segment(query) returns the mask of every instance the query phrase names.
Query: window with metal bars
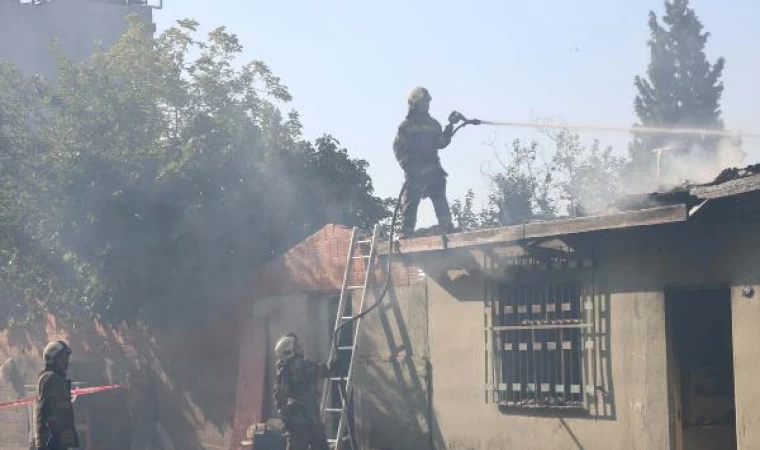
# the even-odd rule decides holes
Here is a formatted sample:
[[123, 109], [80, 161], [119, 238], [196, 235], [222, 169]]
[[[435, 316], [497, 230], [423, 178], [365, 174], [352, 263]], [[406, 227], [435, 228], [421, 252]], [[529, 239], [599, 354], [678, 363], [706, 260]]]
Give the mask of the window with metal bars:
[[497, 398], [501, 406], [519, 408], [584, 409], [584, 387], [582, 365], [582, 336], [585, 324], [580, 288], [577, 284], [564, 282], [559, 284], [533, 285], [503, 285], [499, 287], [492, 329], [496, 335], [499, 348], [498, 363], [496, 369], [499, 382]]
[[505, 412], [530, 414], [548, 410], [553, 416], [559, 414], [592, 416], [596, 419], [615, 418], [615, 408], [611, 369], [609, 363], [610, 294], [597, 289], [594, 279], [595, 264], [592, 257], [562, 250], [548, 251], [533, 249], [531, 254], [503, 252], [485, 260], [486, 282], [484, 295], [486, 403], [496, 403]]

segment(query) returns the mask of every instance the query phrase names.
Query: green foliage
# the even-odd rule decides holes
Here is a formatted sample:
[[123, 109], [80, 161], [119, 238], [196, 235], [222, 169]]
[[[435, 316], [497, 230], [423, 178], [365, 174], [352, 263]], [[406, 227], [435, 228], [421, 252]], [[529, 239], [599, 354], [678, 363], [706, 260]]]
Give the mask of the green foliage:
[[611, 147], [601, 148], [597, 139], [589, 146], [582, 144], [578, 135], [563, 131], [552, 137], [556, 147], [552, 162], [550, 177], [551, 187], [556, 194], [554, 203], [556, 207], [571, 216], [605, 213], [613, 201], [623, 194], [622, 180], [623, 170], [627, 162], [625, 158], [615, 156]]
[[578, 216], [604, 213], [622, 193], [622, 178], [627, 159], [613, 155], [612, 147], [602, 148], [597, 140], [588, 145], [583, 144], [577, 134], [564, 131], [549, 136], [555, 144], [550, 164], [539, 165], [539, 145], [535, 141], [526, 146], [518, 140], [513, 141], [507, 148], [506, 158], [499, 157], [500, 171], [490, 174], [491, 188], [487, 203], [480, 211], [476, 212], [475, 196], [473, 190], [468, 190], [464, 200], [455, 199], [451, 205], [452, 215], [458, 226], [465, 231], [480, 228], [522, 223], [534, 220], [544, 220], [562, 216]]
[[368, 227], [388, 216], [385, 201], [375, 196], [366, 161], [353, 158], [329, 135], [313, 143], [302, 140], [298, 114], [281, 112], [281, 106], [292, 97], [264, 62], [236, 63], [242, 47], [235, 36], [218, 27], [204, 41], [194, 38], [198, 23], [184, 20], [154, 39], [148, 25], [134, 19], [126, 35], [114, 46], [77, 65], [62, 56], [56, 86], [44, 86], [30, 82], [6, 66], [0, 72], [0, 194], [1, 284], [7, 294], [0, 301], [1, 325], [13, 325], [43, 310], [67, 320], [96, 317], [113, 321], [161, 322], [175, 316], [201, 315], [241, 287], [252, 267], [283, 251], [328, 222]]
[[[724, 59], [720, 58], [712, 64], [707, 60], [704, 49], [709, 36], [687, 0], [673, 0], [665, 3], [665, 14], [660, 22], [654, 12], [650, 12], [649, 18], [650, 38], [649, 42], [650, 60], [646, 77], [636, 76], [635, 81], [637, 92], [634, 105], [640, 124], [644, 126], [663, 126], [709, 128], [722, 128], [720, 104], [723, 88], [721, 78], [725, 63]], [[666, 147], [675, 147], [687, 150], [697, 147], [713, 155], [717, 150], [718, 139], [714, 137], [686, 136], [641, 135], [636, 137], [629, 149], [636, 177], [651, 176], [654, 172], [655, 157], [651, 150]]]
[[538, 142], [532, 142], [526, 146], [519, 140], [514, 140], [511, 145], [507, 147], [507, 160], [500, 160], [502, 171], [491, 175], [492, 191], [489, 196], [488, 207], [481, 215], [484, 225], [493, 224], [499, 224], [506, 225], [525, 222], [539, 218], [548, 218], [554, 216], [554, 210], [549, 195], [549, 188], [550, 172], [537, 166]]
[[463, 231], [469, 231], [477, 228], [481, 226], [478, 214], [474, 210], [475, 206], [474, 202], [475, 196], [473, 189], [468, 189], [465, 195], [464, 200], [456, 199], [452, 202], [450, 207], [453, 221], [458, 228]]

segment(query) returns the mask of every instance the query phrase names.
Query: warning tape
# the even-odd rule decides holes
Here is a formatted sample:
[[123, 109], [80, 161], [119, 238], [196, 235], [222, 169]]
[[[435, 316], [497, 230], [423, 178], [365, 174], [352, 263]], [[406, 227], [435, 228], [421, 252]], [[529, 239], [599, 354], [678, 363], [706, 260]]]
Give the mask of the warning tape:
[[[85, 388], [76, 388], [71, 391], [71, 396], [74, 397], [96, 393], [126, 388], [126, 385], [106, 385], [102, 386]], [[0, 402], [0, 411], [15, 407], [29, 405], [34, 403], [38, 400], [36, 396], [34, 397], [30, 397], [13, 401], [4, 402]]]

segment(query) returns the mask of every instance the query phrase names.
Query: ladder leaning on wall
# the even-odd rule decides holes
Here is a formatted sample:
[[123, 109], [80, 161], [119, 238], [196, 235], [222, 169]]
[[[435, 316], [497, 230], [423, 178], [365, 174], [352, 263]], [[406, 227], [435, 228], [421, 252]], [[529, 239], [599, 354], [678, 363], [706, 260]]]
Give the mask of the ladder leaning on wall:
[[[369, 236], [362, 234], [357, 227], [353, 228], [348, 252], [330, 352], [329, 361], [337, 361], [333, 366], [337, 366], [325, 381], [322, 392], [321, 405], [322, 420], [328, 427], [328, 442], [334, 450], [357, 449], [353, 440], [354, 435], [349, 428], [351, 424], [347, 406], [352, 396], [354, 366], [357, 346], [361, 328], [362, 318], [356, 316], [363, 311], [374, 270], [379, 229], [376, 225]], [[353, 292], [361, 292], [358, 313], [352, 315]], [[363, 284], [350, 285], [353, 282], [357, 282], [354, 270], [355, 266], [363, 269]], [[347, 321], [354, 321], [354, 326], [344, 325]]]

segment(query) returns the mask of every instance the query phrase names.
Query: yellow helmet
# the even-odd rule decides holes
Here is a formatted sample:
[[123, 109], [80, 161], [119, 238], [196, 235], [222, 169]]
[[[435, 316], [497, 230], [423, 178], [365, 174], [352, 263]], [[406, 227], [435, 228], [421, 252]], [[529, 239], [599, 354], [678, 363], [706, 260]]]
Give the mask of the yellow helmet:
[[432, 98], [429, 92], [426, 88], [422, 87], [416, 87], [408, 94], [408, 103], [409, 107], [413, 107], [419, 102], [423, 100], [428, 100], [429, 102]]

